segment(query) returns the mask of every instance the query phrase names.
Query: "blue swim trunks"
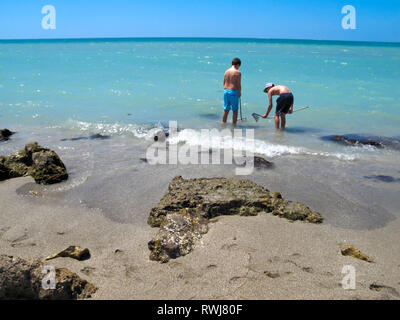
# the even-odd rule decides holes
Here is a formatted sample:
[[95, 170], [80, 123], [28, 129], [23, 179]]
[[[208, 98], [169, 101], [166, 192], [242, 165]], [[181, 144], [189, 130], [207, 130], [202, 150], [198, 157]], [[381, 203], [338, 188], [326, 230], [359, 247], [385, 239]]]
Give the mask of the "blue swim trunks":
[[239, 103], [239, 94], [237, 90], [224, 89], [224, 109], [225, 111], [229, 111], [232, 109], [233, 113], [234, 112], [238, 111]]

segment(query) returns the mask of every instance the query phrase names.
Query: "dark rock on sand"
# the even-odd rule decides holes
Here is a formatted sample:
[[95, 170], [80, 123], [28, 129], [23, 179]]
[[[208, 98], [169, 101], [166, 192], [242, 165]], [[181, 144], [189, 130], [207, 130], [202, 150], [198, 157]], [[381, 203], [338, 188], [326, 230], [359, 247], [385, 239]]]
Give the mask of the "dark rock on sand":
[[17, 153], [6, 156], [0, 156], [0, 180], [30, 175], [35, 179], [36, 183], [45, 184], [54, 184], [68, 179], [68, 176], [66, 168], [63, 162], [55, 152], [49, 149], [39, 146], [35, 141], [26, 145], [25, 148], [17, 152]]
[[9, 140], [9, 137], [13, 134], [10, 130], [6, 129], [1, 129], [0, 132], [0, 141], [4, 141]]
[[197, 240], [201, 239], [202, 235], [208, 232], [207, 221], [203, 218], [195, 213], [193, 209], [183, 209], [177, 213], [168, 214], [165, 218], [158, 233], [148, 244], [150, 252], [150, 260], [160, 261], [164, 263], [169, 261], [171, 258], [174, 259], [189, 254], [192, 250]]
[[363, 253], [356, 248], [352, 245], [348, 245], [344, 247], [341, 250], [342, 255], [346, 256], [350, 256], [367, 262], [371, 263], [375, 262], [373, 260]]
[[153, 227], [161, 227], [158, 233], [149, 243], [150, 259], [165, 262], [170, 259], [185, 255], [191, 252], [195, 244], [208, 230], [208, 224], [209, 220], [222, 215], [230, 215], [253, 216], [263, 212], [272, 214], [292, 221], [299, 220], [314, 223], [320, 223], [324, 220], [319, 213], [314, 212], [303, 204], [288, 202], [278, 193], [271, 195], [268, 190], [246, 179], [222, 178], [183, 179], [182, 177], [176, 177], [171, 182], [166, 193], [157, 206], [152, 209], [147, 223]]
[[366, 176], [363, 178], [375, 180], [381, 182], [391, 183], [396, 182], [400, 182], [400, 178], [395, 178], [391, 176], [383, 175], [375, 175], [371, 176]]
[[69, 246], [69, 247], [55, 254], [49, 256], [44, 260], [49, 260], [61, 257], [67, 257], [75, 259], [81, 261], [86, 260], [90, 258], [90, 253], [89, 249], [85, 248], [82, 248], [78, 246]]
[[98, 289], [94, 286], [67, 269], [61, 268], [56, 268], [56, 285], [55, 289], [43, 289], [42, 282], [45, 276], [44, 269], [44, 264], [39, 260], [24, 259], [5, 255], [0, 255], [0, 300], [18, 299], [53, 300], [69, 300], [90, 298]]

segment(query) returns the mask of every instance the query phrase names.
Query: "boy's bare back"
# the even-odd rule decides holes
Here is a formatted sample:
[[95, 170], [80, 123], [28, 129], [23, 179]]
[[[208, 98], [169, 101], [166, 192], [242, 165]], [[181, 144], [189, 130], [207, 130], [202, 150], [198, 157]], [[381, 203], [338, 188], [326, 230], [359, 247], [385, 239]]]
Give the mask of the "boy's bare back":
[[235, 68], [231, 67], [225, 72], [224, 81], [224, 89], [237, 90], [239, 93], [239, 97], [241, 94], [241, 72]]
[[271, 88], [269, 92], [270, 92], [271, 96], [280, 95], [287, 93], [291, 93], [290, 89], [283, 85], [278, 85]]

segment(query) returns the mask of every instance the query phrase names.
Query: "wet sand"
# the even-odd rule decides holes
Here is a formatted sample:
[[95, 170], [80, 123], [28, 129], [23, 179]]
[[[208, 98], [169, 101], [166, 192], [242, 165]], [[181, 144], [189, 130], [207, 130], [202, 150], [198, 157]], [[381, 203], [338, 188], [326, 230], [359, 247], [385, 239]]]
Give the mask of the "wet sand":
[[[27, 177], [0, 182], [0, 253], [27, 258], [42, 258], [73, 245], [90, 248], [91, 258], [82, 262], [66, 258], [60, 258], [49, 261], [49, 265], [68, 268], [99, 287], [93, 299], [400, 299], [400, 219], [393, 220], [381, 228], [370, 230], [356, 230], [339, 228], [328, 224], [316, 225], [299, 222], [291, 223], [284, 219], [265, 214], [254, 217], [219, 217], [192, 253], [165, 264], [150, 261], [147, 243], [157, 230], [146, 226], [111, 220], [102, 214], [99, 209], [89, 209], [84, 206], [71, 207], [31, 200], [29, 196], [24, 196], [15, 192], [34, 179]], [[369, 263], [350, 257], [341, 256], [340, 247], [345, 244], [352, 244], [377, 262]], [[356, 268], [356, 290], [343, 290], [341, 283], [343, 278], [342, 267], [350, 264]], [[371, 284], [386, 286], [379, 289], [370, 289]]]

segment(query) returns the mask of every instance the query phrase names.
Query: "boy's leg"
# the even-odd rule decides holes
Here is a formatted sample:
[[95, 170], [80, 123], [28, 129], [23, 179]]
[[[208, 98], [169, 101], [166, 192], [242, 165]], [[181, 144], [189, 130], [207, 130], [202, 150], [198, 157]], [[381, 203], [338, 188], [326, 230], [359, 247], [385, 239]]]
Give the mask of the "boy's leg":
[[281, 113], [281, 129], [283, 130], [285, 129], [286, 121], [286, 116], [285, 118], [286, 114], [285, 113]]
[[225, 89], [224, 94], [224, 109], [222, 122], [225, 124], [227, 121], [228, 116], [231, 109], [231, 106], [229, 94]]
[[238, 112], [239, 111], [234, 111], [233, 114], [233, 125], [236, 125], [237, 124]]
[[223, 117], [222, 122], [225, 123], [227, 122], [228, 114], [229, 116], [229, 111], [224, 110], [223, 115]]
[[275, 125], [276, 129], [279, 129], [279, 124], [280, 118], [279, 120], [279, 115], [276, 114], [275, 117]]

